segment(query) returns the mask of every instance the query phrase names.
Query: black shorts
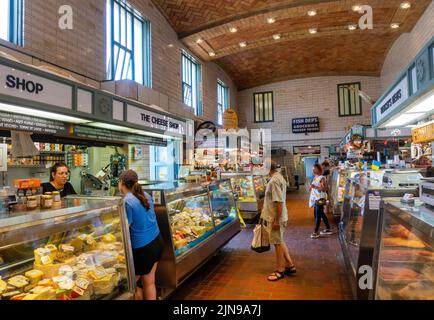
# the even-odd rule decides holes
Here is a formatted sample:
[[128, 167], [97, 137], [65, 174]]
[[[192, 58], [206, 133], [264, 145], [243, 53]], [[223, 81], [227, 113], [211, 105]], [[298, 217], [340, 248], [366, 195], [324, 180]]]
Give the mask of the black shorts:
[[140, 276], [147, 275], [151, 272], [154, 265], [157, 262], [161, 259], [164, 247], [164, 242], [160, 233], [152, 242], [147, 245], [143, 247], [132, 250], [134, 263], [135, 272], [136, 276]]

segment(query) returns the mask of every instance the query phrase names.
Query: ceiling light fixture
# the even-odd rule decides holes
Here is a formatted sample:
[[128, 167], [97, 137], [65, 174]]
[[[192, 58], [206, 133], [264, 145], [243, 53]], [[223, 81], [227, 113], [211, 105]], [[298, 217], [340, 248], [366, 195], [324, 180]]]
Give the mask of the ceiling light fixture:
[[316, 28], [310, 28], [309, 31], [310, 34], [316, 34], [318, 31], [318, 29]]
[[209, 52], [209, 56], [214, 57], [216, 55], [215, 52]]
[[407, 9], [411, 8], [411, 4], [408, 2], [404, 2], [400, 4], [401, 9]]
[[362, 6], [360, 5], [354, 5], [352, 8], [353, 11], [358, 12], [362, 10]]
[[276, 20], [273, 18], [268, 18], [267, 21], [270, 25], [271, 24], [275, 23]]
[[242, 49], [243, 48], [247, 46], [247, 43], [245, 42], [240, 42], [239, 45]]
[[400, 24], [398, 23], [392, 23], [391, 26], [392, 29], [398, 29], [400, 26]]
[[357, 29], [357, 25], [349, 25], [348, 28], [349, 30], [353, 31]]
[[273, 34], [273, 39], [276, 40], [277, 40], [281, 39], [281, 35], [279, 34], [275, 34], [274, 36]]
[[308, 13], [308, 15], [312, 17], [317, 15], [317, 11], [315, 10], [309, 10]]
[[198, 44], [200, 44], [204, 41], [200, 38], [196, 40], [197, 45]]
[[232, 33], [235, 33], [239, 30], [235, 27], [232, 27], [228, 30]]

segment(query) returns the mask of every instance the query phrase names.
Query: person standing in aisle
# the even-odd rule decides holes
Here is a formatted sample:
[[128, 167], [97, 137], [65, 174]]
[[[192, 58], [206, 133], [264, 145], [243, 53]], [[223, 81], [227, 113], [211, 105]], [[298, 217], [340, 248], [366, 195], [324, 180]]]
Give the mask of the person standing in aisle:
[[134, 170], [129, 170], [122, 173], [119, 179], [119, 191], [125, 196], [124, 200], [127, 218], [129, 225], [137, 285], [136, 296], [136, 300], [156, 300], [157, 296], [156, 294], [155, 277], [158, 263], [162, 256], [164, 245], [157, 222], [153, 202], [151, 196], [143, 191], [141, 186], [138, 182], [138, 175]]
[[286, 203], [286, 191], [287, 185], [285, 180], [281, 174], [277, 170], [277, 165], [275, 162], [271, 162], [269, 174], [270, 179], [266, 187], [264, 203], [262, 211], [261, 218], [266, 228], [270, 235], [270, 244], [275, 246], [276, 264], [276, 271], [271, 274], [268, 278], [269, 281], [277, 281], [283, 279], [285, 275], [290, 275], [296, 273], [296, 268], [289, 254], [287, 245], [284, 240], [284, 233], [287, 226], [288, 218]]
[[[320, 235], [329, 235], [333, 234], [330, 224], [327, 217], [324, 212], [324, 206], [326, 205], [327, 197], [327, 192], [326, 179], [323, 174], [324, 173], [323, 169], [321, 165], [317, 163], [313, 167], [313, 172], [314, 176], [311, 184], [309, 188], [310, 193], [309, 206], [310, 208], [314, 207], [315, 223], [315, 229], [313, 234], [312, 232], [311, 238], [316, 239], [320, 237]], [[322, 219], [326, 227], [327, 228], [319, 233], [320, 224]]]
[[[323, 172], [324, 170], [323, 176], [325, 177], [326, 181], [326, 187], [327, 199], [329, 199], [330, 184], [331, 178], [331, 170], [330, 163], [326, 160], [322, 162]], [[328, 203], [326, 200], [326, 204], [324, 207], [324, 211], [326, 215], [330, 212], [330, 208]]]

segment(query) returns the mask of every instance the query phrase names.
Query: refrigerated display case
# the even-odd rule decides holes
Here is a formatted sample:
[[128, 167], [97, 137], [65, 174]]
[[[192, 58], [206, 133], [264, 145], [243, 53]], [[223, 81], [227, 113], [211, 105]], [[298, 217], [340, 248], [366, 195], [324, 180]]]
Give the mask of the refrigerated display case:
[[332, 209], [333, 216], [340, 220], [342, 216], [344, 199], [347, 181], [355, 176], [360, 173], [358, 171], [339, 169], [334, 169], [331, 176], [329, 195], [329, 199], [330, 205]]
[[156, 282], [162, 298], [168, 297], [196, 270], [208, 260], [240, 231], [240, 224], [234, 209], [233, 194], [228, 181], [218, 181], [210, 184], [196, 184], [176, 182], [159, 184], [151, 186], [145, 186], [144, 190], [153, 196], [159, 227], [165, 243], [164, 253], [157, 270]]
[[343, 216], [339, 226], [339, 238], [342, 248], [348, 276], [354, 298], [360, 300], [365, 300], [369, 299], [370, 291], [361, 289], [358, 284], [360, 279], [364, 274], [359, 272], [360, 268], [364, 266], [372, 266], [374, 263], [374, 251], [379, 239], [379, 234], [378, 229], [381, 224], [380, 213], [380, 204], [382, 199], [386, 197], [402, 197], [408, 193], [417, 196], [419, 192], [417, 188], [398, 188], [392, 189], [381, 186], [374, 180], [371, 181], [366, 175], [361, 174], [359, 179], [348, 179], [344, 200], [343, 209]]
[[237, 206], [243, 219], [248, 220], [253, 220], [258, 217], [262, 209], [265, 193], [266, 181], [264, 176], [254, 176], [250, 173], [231, 173], [225, 172], [221, 174], [221, 179], [230, 179], [233, 190], [236, 196]]
[[62, 201], [61, 207], [49, 210], [37, 210], [11, 213], [0, 220], [0, 299], [9, 300], [95, 300], [132, 299], [135, 288], [135, 277], [128, 228], [122, 198], [99, 198], [69, 197]]
[[416, 199], [414, 204], [406, 204], [397, 199], [385, 199], [381, 209], [383, 222], [380, 233], [381, 237], [377, 251], [376, 282], [374, 298], [380, 300], [434, 300], [434, 208]]

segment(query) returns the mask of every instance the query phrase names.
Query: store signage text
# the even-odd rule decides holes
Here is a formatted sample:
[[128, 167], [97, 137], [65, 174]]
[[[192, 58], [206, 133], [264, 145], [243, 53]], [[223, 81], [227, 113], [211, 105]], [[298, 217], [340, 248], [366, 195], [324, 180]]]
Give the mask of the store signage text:
[[3, 65], [0, 65], [0, 95], [3, 95], [18, 98], [34, 102], [41, 103], [65, 109], [72, 109], [72, 102], [73, 90], [72, 86], [36, 75]]
[[175, 123], [165, 119], [160, 118], [155, 116], [151, 116], [148, 114], [146, 114], [142, 113], [141, 116], [142, 121], [143, 121], [157, 125], [163, 126], [169, 129], [173, 129], [178, 130], [180, 126], [179, 123]]
[[6, 86], [13, 89], [25, 91], [32, 93], [38, 94], [43, 91], [44, 86], [40, 83], [37, 83], [30, 80], [22, 79], [19, 78], [12, 75], [7, 75], [6, 78]]
[[297, 118], [292, 120], [292, 131], [294, 134], [301, 133], [306, 133], [319, 132], [320, 130], [320, 126], [319, 117], [308, 117], [306, 118]]
[[138, 125], [148, 128], [152, 128], [161, 130], [166, 131], [169, 133], [182, 134], [186, 134], [186, 125], [185, 121], [178, 120], [168, 116], [140, 108], [132, 105], [128, 105], [127, 110], [127, 122]]
[[376, 111], [377, 119], [377, 123], [383, 119], [404, 102], [408, 99], [409, 95], [408, 86], [408, 80], [405, 76], [401, 81], [382, 101], [377, 107]]

